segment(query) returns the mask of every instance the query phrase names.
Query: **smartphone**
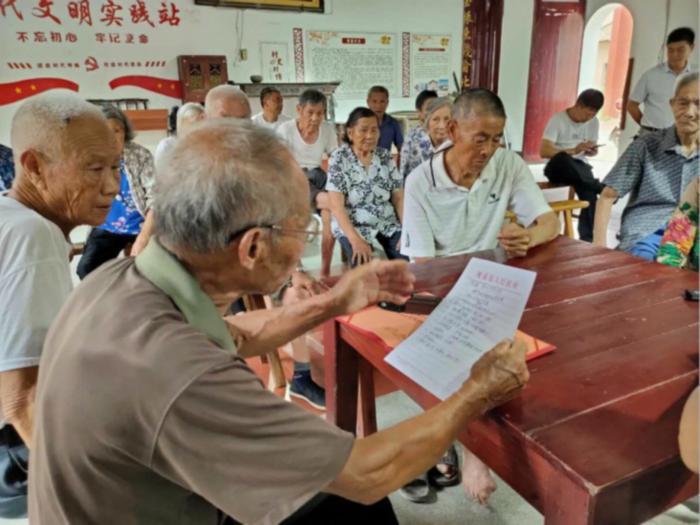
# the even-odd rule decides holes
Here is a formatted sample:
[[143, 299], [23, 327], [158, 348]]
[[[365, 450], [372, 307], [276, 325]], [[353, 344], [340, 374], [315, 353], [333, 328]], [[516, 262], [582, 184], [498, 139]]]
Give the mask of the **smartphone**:
[[689, 301], [699, 302], [700, 298], [700, 291], [697, 289], [686, 289], [684, 292], [684, 298]]

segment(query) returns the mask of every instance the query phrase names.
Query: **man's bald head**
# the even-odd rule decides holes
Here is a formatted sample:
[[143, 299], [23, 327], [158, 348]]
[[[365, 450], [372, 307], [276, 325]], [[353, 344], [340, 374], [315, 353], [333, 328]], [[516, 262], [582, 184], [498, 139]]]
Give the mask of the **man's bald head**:
[[205, 100], [205, 104], [206, 118], [230, 118], [249, 119], [251, 116], [251, 108], [246, 94], [239, 88], [226, 84], [211, 89], [207, 94]]
[[506, 114], [504, 106], [500, 98], [493, 92], [487, 89], [481, 88], [470, 88], [463, 91], [455, 100], [452, 107], [452, 118], [455, 120], [464, 120], [474, 116], [481, 116], [486, 115], [506, 119]]

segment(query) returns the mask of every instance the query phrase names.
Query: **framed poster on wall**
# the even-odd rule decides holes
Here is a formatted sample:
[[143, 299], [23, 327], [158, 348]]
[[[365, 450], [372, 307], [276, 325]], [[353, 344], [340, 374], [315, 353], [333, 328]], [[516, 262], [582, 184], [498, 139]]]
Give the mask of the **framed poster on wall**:
[[295, 11], [324, 12], [324, 0], [195, 0], [194, 4], [222, 7], [229, 7], [255, 9], [267, 9], [290, 10]]
[[293, 82], [291, 64], [289, 60], [288, 47], [287, 43], [281, 42], [260, 42], [261, 73], [264, 82]]

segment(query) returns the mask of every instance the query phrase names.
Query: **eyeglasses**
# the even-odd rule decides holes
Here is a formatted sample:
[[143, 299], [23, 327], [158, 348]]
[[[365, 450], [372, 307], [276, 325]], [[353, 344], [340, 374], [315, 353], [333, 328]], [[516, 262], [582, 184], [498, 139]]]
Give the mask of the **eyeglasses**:
[[304, 234], [304, 242], [309, 244], [314, 243], [320, 234], [320, 225], [318, 221], [312, 217], [306, 229], [301, 229], [287, 228], [277, 225], [253, 225], [245, 227], [230, 235], [228, 241], [230, 243], [234, 241], [238, 237], [242, 235], [246, 232], [254, 228], [268, 229], [281, 234]]

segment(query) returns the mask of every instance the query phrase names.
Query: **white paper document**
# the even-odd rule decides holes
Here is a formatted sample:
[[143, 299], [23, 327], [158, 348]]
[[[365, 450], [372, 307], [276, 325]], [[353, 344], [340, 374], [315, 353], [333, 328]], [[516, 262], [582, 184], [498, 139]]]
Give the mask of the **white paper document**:
[[473, 257], [449, 293], [415, 332], [400, 344], [385, 358], [387, 362], [440, 399], [445, 399], [459, 388], [469, 376], [472, 365], [486, 352], [502, 340], [514, 336], [535, 281], [536, 273]]

